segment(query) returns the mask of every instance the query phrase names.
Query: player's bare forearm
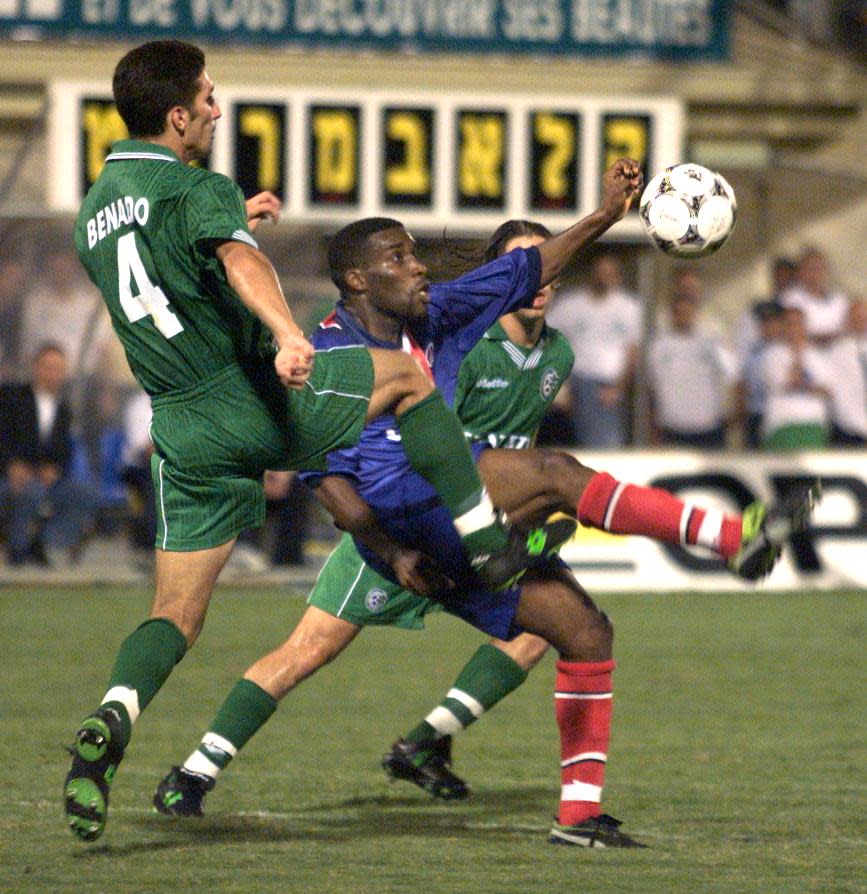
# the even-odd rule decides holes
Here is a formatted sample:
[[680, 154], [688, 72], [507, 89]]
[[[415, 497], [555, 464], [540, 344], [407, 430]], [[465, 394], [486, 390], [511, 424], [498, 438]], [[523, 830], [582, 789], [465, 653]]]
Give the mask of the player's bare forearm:
[[631, 159], [619, 159], [603, 175], [603, 194], [601, 206], [561, 234], [545, 241], [538, 247], [542, 262], [541, 281], [543, 286], [558, 276], [575, 253], [596, 240], [625, 215], [632, 202], [640, 193], [643, 183], [643, 178], [639, 164]]
[[450, 587], [453, 583], [441, 573], [433, 561], [419, 552], [405, 547], [394, 540], [382, 529], [373, 511], [360, 495], [349, 480], [340, 475], [329, 475], [322, 479], [315, 491], [321, 503], [332, 516], [338, 527], [346, 531], [382, 558], [393, 570], [401, 586], [423, 596], [431, 596], [436, 592]]
[[285, 386], [294, 389], [302, 388], [312, 372], [314, 356], [314, 349], [295, 322], [281, 289], [275, 270], [265, 255], [257, 249], [242, 242], [226, 242], [217, 247], [217, 256], [224, 266], [230, 284], [241, 300], [270, 330], [278, 346], [278, 352], [274, 361], [277, 374]]
[[282, 344], [284, 339], [303, 334], [293, 318], [274, 269], [267, 257], [259, 250], [241, 242], [231, 241], [220, 244], [217, 249], [217, 256], [225, 268], [229, 283], [242, 301], [271, 331], [278, 344]]
[[321, 503], [333, 518], [338, 527], [355, 537], [379, 555], [390, 564], [398, 546], [381, 528], [374, 512], [359, 494], [351, 482], [341, 475], [329, 475], [322, 479], [314, 491]]

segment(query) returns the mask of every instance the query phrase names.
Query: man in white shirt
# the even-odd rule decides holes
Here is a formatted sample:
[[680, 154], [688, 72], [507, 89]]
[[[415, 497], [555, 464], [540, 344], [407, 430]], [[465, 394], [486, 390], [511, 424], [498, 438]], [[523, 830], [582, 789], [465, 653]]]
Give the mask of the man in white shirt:
[[770, 450], [820, 449], [828, 444], [829, 402], [834, 384], [833, 366], [828, 362], [827, 352], [810, 343], [804, 313], [800, 308], [790, 307], [783, 310], [782, 338], [765, 350], [762, 366], [762, 375], [767, 395], [762, 446]]
[[22, 311], [19, 358], [26, 364], [42, 343], [49, 342], [56, 344], [64, 351], [70, 375], [74, 377], [94, 372], [101, 360], [111, 331], [107, 312], [97, 291], [84, 280], [83, 271], [71, 244], [46, 253], [42, 274], [31, 291], [25, 295]]
[[803, 311], [807, 335], [814, 344], [825, 347], [846, 332], [850, 301], [841, 291], [831, 288], [829, 266], [825, 255], [817, 248], [808, 248], [799, 259], [797, 283], [783, 292], [780, 300], [784, 307], [798, 308]]
[[851, 303], [847, 320], [847, 333], [835, 341], [827, 350], [826, 356], [833, 370], [831, 389], [831, 416], [832, 426], [831, 443], [838, 447], [862, 447], [867, 445], [867, 302], [858, 300]]
[[576, 439], [580, 445], [593, 448], [615, 448], [625, 445], [627, 436], [627, 407], [629, 391], [635, 371], [642, 332], [642, 307], [636, 296], [624, 290], [621, 265], [613, 255], [604, 254], [592, 263], [589, 285], [585, 288], [561, 294], [549, 314], [549, 322], [566, 336], [575, 354], [575, 361], [569, 382]]
[[670, 303], [670, 329], [657, 335], [649, 346], [647, 362], [652, 404], [653, 440], [661, 444], [707, 449], [721, 449], [725, 447], [726, 416], [731, 387], [736, 379], [737, 365], [734, 356], [718, 338], [705, 332], [697, 323], [700, 309], [694, 293], [675, 290]]

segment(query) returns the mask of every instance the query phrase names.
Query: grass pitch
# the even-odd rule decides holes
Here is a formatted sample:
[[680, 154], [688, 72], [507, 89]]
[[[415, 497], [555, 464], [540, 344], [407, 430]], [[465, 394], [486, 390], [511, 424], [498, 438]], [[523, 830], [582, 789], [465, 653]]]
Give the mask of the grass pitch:
[[558, 802], [558, 751], [552, 704], [553, 658], [549, 655], [521, 689], [456, 740], [456, 769], [470, 782], [474, 796], [463, 805], [439, 805], [408, 784], [388, 785], [378, 763], [382, 752], [438, 701], [482, 637], [450, 617], [434, 617], [425, 633], [368, 630], [332, 665], [289, 695], [271, 721], [236, 759], [209, 798], [205, 820], [173, 820], [151, 813], [150, 800], [159, 778], [192, 751], [226, 692], [250, 662], [283, 638], [303, 610], [299, 594], [262, 590], [220, 589], [202, 637], [140, 720], [113, 790], [109, 823], [105, 836], [91, 846], [76, 841], [64, 826], [60, 795], [69, 760], [60, 747], [101, 695], [118, 643], [146, 614], [151, 592], [144, 590], [0, 590], [0, 640], [3, 796], [0, 806], [0, 892], [244, 892], [486, 894], [617, 894], [867, 892], [865, 857], [865, 647], [867, 600], [864, 593], [803, 594], [602, 596], [597, 599], [616, 622], [615, 718], [604, 807], [652, 847], [644, 851], [592, 851], [548, 846], [545, 835]]

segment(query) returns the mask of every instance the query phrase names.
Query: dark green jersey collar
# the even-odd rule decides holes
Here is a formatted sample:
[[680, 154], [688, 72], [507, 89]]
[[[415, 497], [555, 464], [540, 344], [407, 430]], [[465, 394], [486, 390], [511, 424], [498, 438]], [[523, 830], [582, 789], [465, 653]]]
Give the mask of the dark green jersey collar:
[[161, 161], [170, 161], [179, 162], [180, 160], [173, 150], [161, 145], [146, 141], [128, 139], [118, 141], [112, 144], [111, 151], [105, 160], [108, 162], [121, 160], [140, 159], [145, 159]]

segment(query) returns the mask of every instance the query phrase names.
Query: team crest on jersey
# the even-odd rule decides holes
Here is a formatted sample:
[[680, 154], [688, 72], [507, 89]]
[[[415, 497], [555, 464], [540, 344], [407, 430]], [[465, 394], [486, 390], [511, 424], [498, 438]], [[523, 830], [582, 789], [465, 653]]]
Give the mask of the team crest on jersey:
[[560, 379], [556, 369], [548, 367], [544, 372], [541, 379], [540, 388], [541, 397], [546, 400], [550, 399], [557, 389]]
[[376, 587], [368, 591], [365, 598], [365, 605], [369, 612], [376, 614], [380, 612], [385, 608], [388, 601], [388, 594], [382, 588]]

